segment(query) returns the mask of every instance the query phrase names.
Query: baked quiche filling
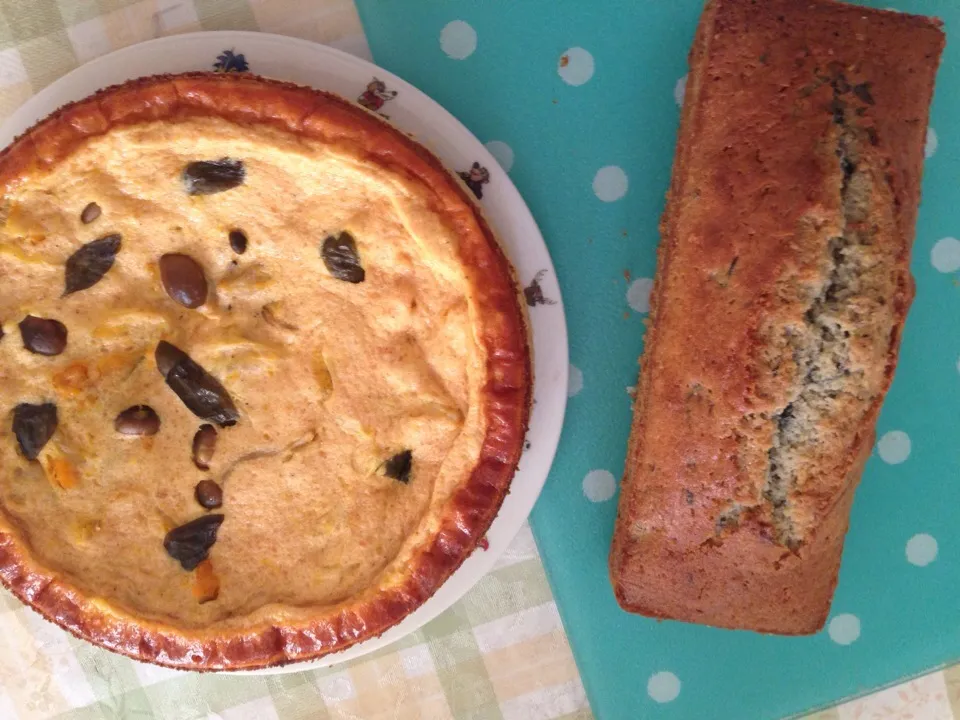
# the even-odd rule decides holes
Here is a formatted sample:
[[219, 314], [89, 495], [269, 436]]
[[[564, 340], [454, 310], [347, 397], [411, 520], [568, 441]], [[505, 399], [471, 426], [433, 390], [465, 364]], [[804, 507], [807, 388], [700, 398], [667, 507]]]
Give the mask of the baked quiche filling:
[[440, 510], [476, 467], [488, 427], [479, 396], [487, 380], [487, 351], [477, 335], [477, 307], [454, 230], [401, 170], [373, 162], [361, 152], [266, 125], [198, 116], [124, 124], [84, 140], [68, 156], [6, 188], [0, 226], [0, 398], [0, 512], [37, 562], [85, 596], [130, 616], [184, 629], [237, 628], [314, 616], [319, 608], [341, 605], [404, 572], [413, 552], [435, 531]]

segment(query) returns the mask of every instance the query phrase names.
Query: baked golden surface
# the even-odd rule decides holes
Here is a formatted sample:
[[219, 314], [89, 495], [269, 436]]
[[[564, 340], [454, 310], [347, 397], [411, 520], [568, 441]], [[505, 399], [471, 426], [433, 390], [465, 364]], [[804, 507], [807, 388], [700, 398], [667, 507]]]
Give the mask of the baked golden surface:
[[519, 457], [529, 408], [530, 372], [525, 330], [511, 271], [488, 227], [459, 184], [426, 151], [370, 114], [334, 96], [256, 78], [199, 74], [138, 80], [68, 107], [31, 130], [0, 158], [4, 221], [0, 231], [0, 323], [0, 412], [9, 430], [0, 446], [0, 569], [6, 586], [47, 616], [83, 637], [141, 659], [193, 668], [251, 667], [318, 656], [382, 632], [421, 604], [476, 546], [499, 507]]
[[783, 634], [812, 633], [824, 624], [834, 589], [855, 486], [872, 447], [874, 422], [896, 365], [901, 329], [914, 290], [908, 263], [918, 203], [928, 111], [943, 39], [938, 20], [819, 0], [712, 0], [706, 7], [695, 39], [667, 208], [662, 221], [658, 269], [609, 566], [617, 600], [625, 609], [657, 617]]

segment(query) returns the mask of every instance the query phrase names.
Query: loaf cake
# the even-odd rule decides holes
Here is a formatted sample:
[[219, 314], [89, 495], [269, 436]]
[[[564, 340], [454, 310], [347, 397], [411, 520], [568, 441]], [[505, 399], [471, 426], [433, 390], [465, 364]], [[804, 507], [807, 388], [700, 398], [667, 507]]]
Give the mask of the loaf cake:
[[422, 605], [482, 541], [510, 486], [523, 447], [532, 385], [525, 317], [511, 267], [467, 187], [429, 152], [369, 110], [330, 94], [247, 75], [199, 73], [138, 79], [65, 107], [30, 130], [0, 156], [0, 581], [25, 603], [77, 636], [140, 660], [194, 670], [253, 668], [321, 657], [382, 633]]
[[714, 0], [706, 6], [695, 38], [667, 207], [662, 220], [658, 268], [610, 559], [611, 579], [618, 602], [625, 610], [655, 617], [778, 634], [812, 634], [824, 625], [835, 585], [855, 487], [872, 447], [877, 414], [894, 372], [904, 319], [913, 294], [909, 260], [918, 204], [928, 110], [944, 37], [937, 20], [819, 0]]

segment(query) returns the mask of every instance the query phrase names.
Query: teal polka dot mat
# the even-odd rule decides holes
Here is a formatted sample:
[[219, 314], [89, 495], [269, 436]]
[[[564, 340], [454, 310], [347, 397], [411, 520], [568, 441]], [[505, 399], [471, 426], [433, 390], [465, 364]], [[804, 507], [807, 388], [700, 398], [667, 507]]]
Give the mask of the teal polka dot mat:
[[777, 718], [805, 712], [960, 659], [960, 242], [960, 44], [950, 33], [960, 26], [960, 7], [955, 0], [881, 0], [877, 6], [938, 15], [945, 19], [948, 37], [927, 140], [923, 199], [912, 260], [918, 293], [906, 327], [900, 367], [878, 424], [878, 441], [857, 494], [838, 588], [827, 628], [813, 637], [786, 639], [651, 620], [620, 612], [612, 596], [606, 564], [630, 420], [630, 391], [635, 382], [664, 197], [669, 179], [688, 52], [701, 6], [700, 0], [487, 0], [357, 1], [375, 60], [439, 100], [485, 142], [521, 191], [542, 229], [554, 260], [568, 315], [571, 360], [568, 413], [559, 452], [532, 521], [547, 570], [595, 714], [604, 720], [646, 718]]

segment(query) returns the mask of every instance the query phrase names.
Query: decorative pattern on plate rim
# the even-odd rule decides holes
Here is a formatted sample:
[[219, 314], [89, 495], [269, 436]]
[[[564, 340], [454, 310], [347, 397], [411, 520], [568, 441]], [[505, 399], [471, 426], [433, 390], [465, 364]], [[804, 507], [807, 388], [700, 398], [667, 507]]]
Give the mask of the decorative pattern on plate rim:
[[523, 292], [528, 306], [533, 307], [540, 305], [552, 305], [557, 304], [555, 300], [545, 297], [540, 282], [547, 271], [546, 269], [541, 269], [534, 277], [530, 284], [523, 288]]
[[490, 182], [490, 174], [487, 168], [481, 165], [477, 162], [474, 162], [468, 171], [462, 171], [457, 173], [478, 199], [482, 199], [483, 195], [483, 185]]
[[367, 84], [365, 91], [357, 98], [357, 102], [362, 106], [372, 111], [381, 114], [384, 118], [389, 117], [381, 112], [381, 109], [385, 103], [396, 98], [398, 94], [396, 90], [388, 90], [386, 84], [374, 76], [371, 81]]
[[249, 71], [249, 65], [245, 57], [242, 53], [238, 53], [232, 48], [223, 50], [221, 54], [217, 56], [216, 62], [212, 65], [215, 72], [245, 72]]

